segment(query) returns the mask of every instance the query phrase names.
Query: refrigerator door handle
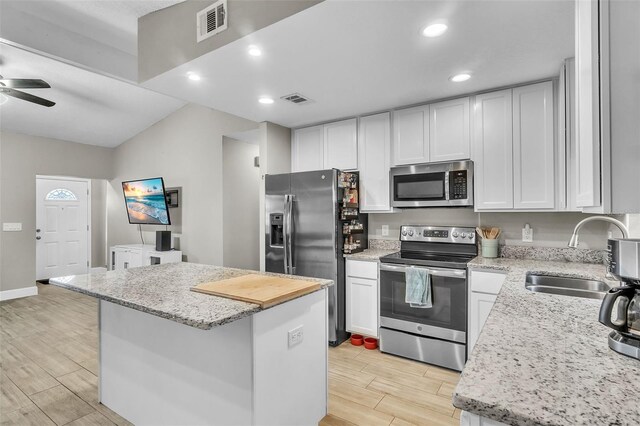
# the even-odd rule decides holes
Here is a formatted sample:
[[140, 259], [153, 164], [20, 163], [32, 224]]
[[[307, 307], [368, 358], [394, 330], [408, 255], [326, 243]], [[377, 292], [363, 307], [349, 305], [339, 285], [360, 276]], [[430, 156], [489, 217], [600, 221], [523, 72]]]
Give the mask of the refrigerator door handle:
[[284, 222], [284, 239], [283, 243], [284, 249], [284, 268], [285, 274], [293, 274], [295, 271], [292, 264], [292, 222], [292, 217], [293, 195], [287, 194], [285, 197]]

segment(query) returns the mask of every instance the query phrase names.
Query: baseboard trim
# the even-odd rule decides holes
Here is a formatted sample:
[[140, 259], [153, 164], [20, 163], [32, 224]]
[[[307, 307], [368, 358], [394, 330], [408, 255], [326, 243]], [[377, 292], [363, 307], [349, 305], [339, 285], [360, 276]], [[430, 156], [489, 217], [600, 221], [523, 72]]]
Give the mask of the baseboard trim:
[[38, 290], [37, 286], [28, 287], [19, 289], [17, 289], [0, 291], [0, 301], [12, 300], [13, 299], [31, 296], [34, 296], [38, 294]]

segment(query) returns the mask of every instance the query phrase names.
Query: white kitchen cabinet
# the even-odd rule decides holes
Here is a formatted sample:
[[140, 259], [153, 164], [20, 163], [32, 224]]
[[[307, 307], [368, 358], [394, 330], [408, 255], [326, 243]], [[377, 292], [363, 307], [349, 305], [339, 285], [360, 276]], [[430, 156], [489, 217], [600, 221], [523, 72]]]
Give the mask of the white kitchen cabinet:
[[182, 252], [178, 250], [162, 251], [156, 251], [153, 245], [132, 244], [130, 245], [117, 245], [110, 248], [110, 270], [118, 270], [144, 266], [177, 262], [182, 262]]
[[577, 142], [575, 167], [577, 181], [576, 190], [577, 207], [596, 207], [601, 205], [600, 142], [600, 89], [598, 31], [598, 13], [599, 1], [576, 1], [575, 5], [576, 17], [575, 61], [576, 73], [576, 118], [575, 129]]
[[392, 142], [393, 148], [393, 165], [400, 165], [429, 162], [429, 105], [415, 107], [394, 111], [393, 116], [394, 137]]
[[513, 208], [513, 157], [512, 104], [512, 91], [508, 89], [475, 96], [473, 145], [474, 149], [474, 164], [475, 210], [500, 210]]
[[470, 159], [470, 106], [468, 97], [450, 100], [432, 104], [429, 105], [429, 161], [434, 162]]
[[357, 119], [353, 119], [345, 120], [323, 125], [324, 135], [324, 169], [335, 168], [341, 170], [354, 170], [358, 169], [358, 152], [357, 129]]
[[547, 211], [556, 209], [556, 144], [554, 134], [554, 106], [553, 83], [549, 81], [475, 96], [473, 132], [475, 192], [475, 211], [494, 210]]
[[378, 338], [379, 310], [378, 271], [378, 266], [377, 262], [371, 261], [361, 261], [346, 259], [346, 331], [361, 334]]
[[391, 162], [391, 145], [390, 116], [388, 112], [360, 118], [358, 136], [358, 144], [360, 195], [360, 211], [376, 213], [393, 211], [390, 204], [390, 184], [389, 173]]
[[322, 170], [324, 167], [324, 127], [321, 125], [310, 127], [292, 130], [291, 166], [292, 172], [298, 172], [316, 170]]
[[506, 274], [493, 271], [469, 270], [469, 290], [468, 313], [468, 325], [467, 348], [468, 353], [470, 354], [490, 313], [506, 277]]
[[513, 112], [513, 173], [514, 195], [513, 208], [518, 209], [553, 209], [555, 205], [555, 157], [553, 103], [553, 85], [551, 81], [514, 88], [512, 92]]
[[474, 414], [466, 411], [462, 411], [460, 417], [460, 426], [508, 426], [507, 424], [491, 419]]

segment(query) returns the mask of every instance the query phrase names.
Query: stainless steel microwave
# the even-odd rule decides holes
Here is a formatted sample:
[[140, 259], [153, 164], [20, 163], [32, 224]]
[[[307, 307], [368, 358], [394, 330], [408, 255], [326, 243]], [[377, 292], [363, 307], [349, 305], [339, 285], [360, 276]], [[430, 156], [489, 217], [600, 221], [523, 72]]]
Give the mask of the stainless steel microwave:
[[435, 163], [430, 163], [393, 167], [390, 172], [390, 179], [392, 206], [400, 208], [419, 207], [446, 207], [473, 206], [473, 161], [462, 161]]

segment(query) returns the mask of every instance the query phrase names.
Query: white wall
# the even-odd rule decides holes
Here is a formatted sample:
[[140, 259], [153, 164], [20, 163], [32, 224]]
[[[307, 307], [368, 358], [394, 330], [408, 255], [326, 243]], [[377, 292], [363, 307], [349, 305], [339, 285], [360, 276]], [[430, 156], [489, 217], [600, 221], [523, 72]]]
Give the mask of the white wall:
[[[108, 245], [140, 243], [137, 226], [128, 223], [121, 186], [122, 181], [136, 179], [163, 176], [167, 187], [182, 187], [182, 219], [179, 246], [188, 261], [218, 265], [223, 265], [223, 226], [222, 139], [225, 134], [257, 128], [258, 124], [242, 118], [196, 105], [189, 104], [117, 147], [115, 151], [113, 178], [108, 187]], [[155, 231], [165, 227], [145, 225], [146, 237], [144, 241], [153, 245]]]
[[[400, 226], [404, 224], [427, 225], [435, 225], [484, 226], [495, 226], [502, 228], [501, 244], [514, 245], [526, 245], [556, 247], [566, 247], [575, 226], [579, 221], [590, 215], [569, 212], [545, 213], [474, 213], [472, 209], [462, 208], [432, 208], [428, 209], [407, 209], [395, 214], [369, 214], [369, 238], [398, 239]], [[608, 224], [601, 222], [594, 222], [583, 227], [580, 233], [580, 248], [605, 249], [609, 228]], [[527, 222], [534, 229], [534, 243], [522, 243], [521, 238], [521, 230]], [[389, 236], [383, 237], [381, 233], [384, 224], [389, 225]], [[616, 228], [611, 228], [614, 236], [621, 236]]]
[[260, 234], [259, 218], [260, 192], [260, 169], [254, 166], [254, 158], [259, 156], [259, 145], [224, 137], [223, 142], [223, 257], [223, 266], [254, 270], [260, 269]]

